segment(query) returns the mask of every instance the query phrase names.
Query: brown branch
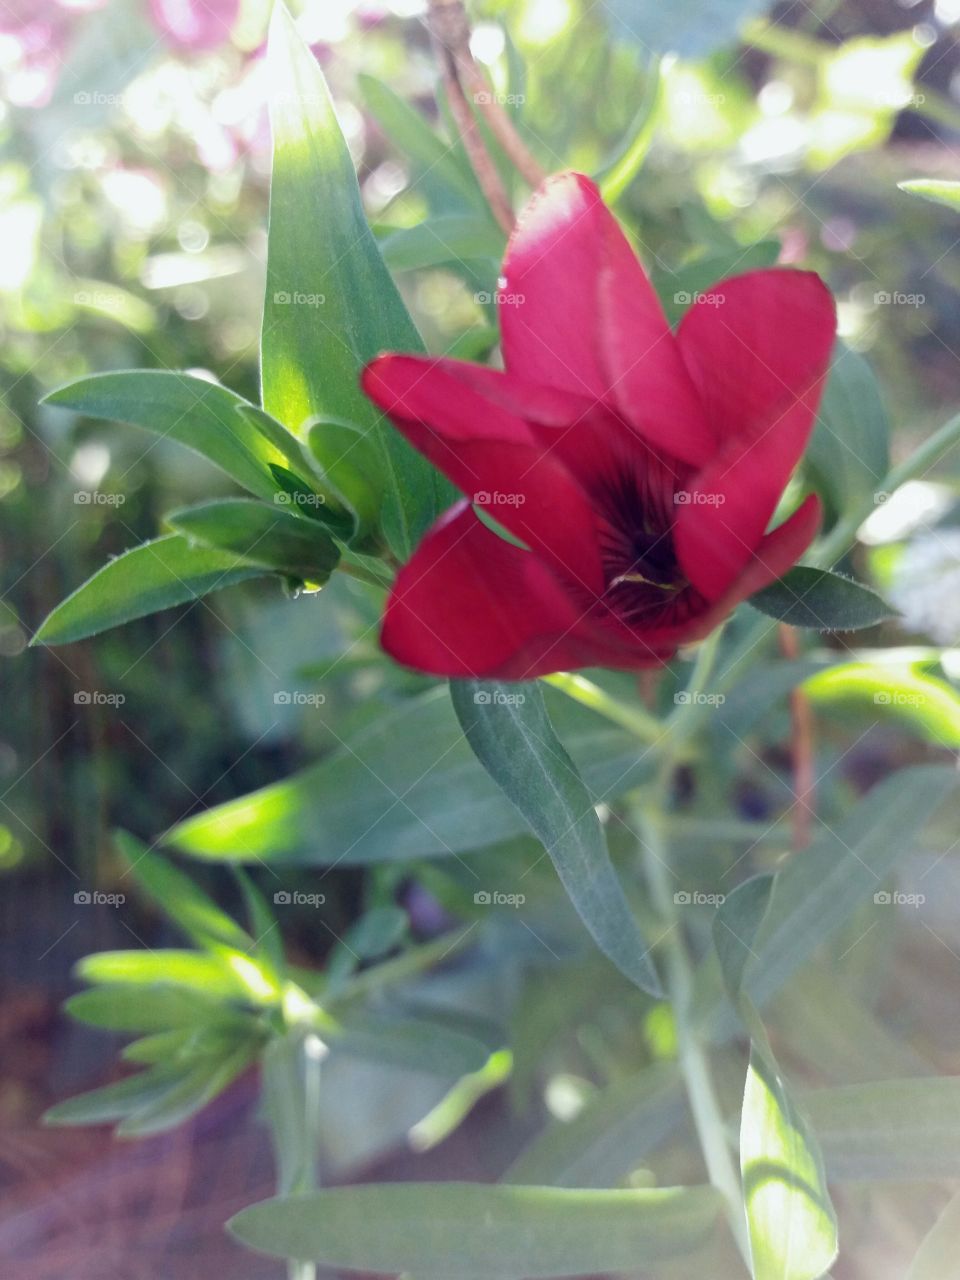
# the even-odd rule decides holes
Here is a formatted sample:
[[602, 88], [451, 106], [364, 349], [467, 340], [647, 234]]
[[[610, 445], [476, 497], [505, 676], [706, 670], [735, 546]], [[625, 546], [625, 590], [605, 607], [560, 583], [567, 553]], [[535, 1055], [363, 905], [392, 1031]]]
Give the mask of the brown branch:
[[[790, 693], [791, 721], [791, 752], [795, 801], [793, 827], [793, 842], [796, 849], [804, 848], [810, 843], [814, 804], [815, 781], [814, 770], [814, 723], [810, 702], [802, 690], [797, 688]], [[786, 659], [795, 661], [801, 654], [795, 628], [780, 623], [778, 631], [781, 652]]]
[[515, 217], [507, 191], [484, 142], [470, 99], [479, 108], [495, 138], [514, 167], [531, 186], [538, 186], [546, 175], [519, 136], [507, 111], [491, 92], [470, 50], [470, 23], [462, 0], [429, 0], [429, 24], [452, 114], [477, 180], [498, 222], [509, 233], [513, 228]]

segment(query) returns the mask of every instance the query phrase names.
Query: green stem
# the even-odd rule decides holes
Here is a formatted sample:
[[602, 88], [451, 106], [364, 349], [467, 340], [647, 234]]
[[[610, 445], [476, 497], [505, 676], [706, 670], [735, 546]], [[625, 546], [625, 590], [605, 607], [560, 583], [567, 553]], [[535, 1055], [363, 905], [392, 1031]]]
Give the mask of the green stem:
[[667, 929], [661, 944], [665, 954], [666, 984], [677, 1028], [679, 1063], [710, 1182], [724, 1197], [730, 1230], [746, 1265], [750, 1270], [750, 1250], [740, 1176], [727, 1141], [724, 1116], [714, 1086], [707, 1052], [696, 1031], [692, 1013], [693, 991], [693, 970], [674, 898], [665, 828], [665, 817], [655, 797], [639, 810], [637, 816], [644, 832], [643, 859], [652, 900]]
[[642, 708], [619, 702], [594, 683], [577, 674], [559, 673], [543, 677], [544, 682], [561, 691], [571, 698], [631, 732], [644, 743], [654, 744], [664, 737], [664, 726], [657, 718]]
[[356, 564], [341, 559], [337, 567], [339, 571], [344, 573], [359, 581], [385, 589], [390, 588], [391, 582], [389, 578], [382, 578], [374, 572]]
[[639, 172], [650, 148], [656, 128], [662, 95], [661, 60], [655, 57], [651, 62], [641, 104], [626, 132], [627, 144], [596, 177], [605, 203], [611, 206], [622, 196]]

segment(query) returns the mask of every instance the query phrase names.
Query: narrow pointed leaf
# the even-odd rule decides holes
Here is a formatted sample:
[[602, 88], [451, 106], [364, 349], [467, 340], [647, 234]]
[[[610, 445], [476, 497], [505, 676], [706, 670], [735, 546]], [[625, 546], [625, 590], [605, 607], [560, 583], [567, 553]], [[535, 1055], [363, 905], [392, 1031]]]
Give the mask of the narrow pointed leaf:
[[608, 854], [604, 835], [591, 798], [574, 764], [553, 730], [538, 685], [494, 686], [468, 681], [451, 682], [451, 696], [460, 724], [477, 758], [542, 842], [574, 906], [599, 948], [624, 974], [644, 990], [658, 996], [662, 990], [645, 941], [640, 932]]
[[461, 1183], [396, 1184], [329, 1189], [307, 1195], [278, 1198], [246, 1209], [230, 1221], [229, 1230], [244, 1243], [275, 1256], [313, 1260], [330, 1266], [377, 1272], [411, 1271], [421, 1280], [517, 1280], [626, 1271], [631, 1272], [694, 1247], [707, 1236], [719, 1211], [720, 1195], [708, 1187], [643, 1190], [578, 1190], [537, 1187], [486, 1186]]
[[280, 493], [272, 505], [244, 499], [225, 499], [181, 510], [167, 516], [167, 522], [179, 533], [213, 549], [238, 555], [245, 562], [318, 584], [326, 583], [341, 557], [336, 546], [319, 522], [291, 513], [292, 502], [280, 505], [278, 500], [289, 496]]
[[713, 922], [714, 941], [728, 991], [751, 1035], [751, 1050], [741, 1115], [740, 1158], [754, 1280], [817, 1280], [827, 1272], [837, 1254], [837, 1221], [828, 1192], [822, 1155], [815, 1137], [778, 1066], [758, 1012], [742, 991], [742, 981], [769, 903], [773, 876], [759, 876], [742, 884], [720, 905]]
[[250, 950], [251, 940], [247, 932], [166, 855], [154, 852], [129, 833], [118, 831], [115, 836], [116, 847], [129, 867], [130, 876], [164, 913], [190, 937], [203, 944], [218, 942], [241, 951]]
[[144, 543], [111, 560], [50, 613], [33, 639], [34, 644], [59, 645], [83, 639], [122, 624], [174, 606], [196, 600], [212, 592], [267, 573], [262, 567], [245, 563], [236, 555], [204, 547], [194, 547], [182, 536], [171, 534]]
[[783, 577], [749, 598], [749, 603], [763, 613], [790, 625], [828, 631], [850, 631], [873, 626], [893, 616], [896, 612], [883, 599], [869, 588], [853, 580], [827, 570], [798, 565]]
[[263, 404], [266, 411], [299, 434], [309, 419], [326, 415], [352, 420], [373, 435], [388, 477], [383, 523], [394, 550], [404, 558], [452, 492], [428, 463], [389, 426], [360, 391], [358, 377], [363, 366], [382, 350], [422, 351], [422, 343], [385, 266], [364, 215], [352, 159], [344, 142], [322, 72], [283, 5], [277, 4], [271, 26], [268, 59], [272, 85], [271, 116], [274, 140], [274, 161], [271, 187], [267, 280], [262, 339]]
[[898, 184], [899, 188], [907, 193], [920, 196], [930, 201], [941, 204], [956, 211], [960, 211], [960, 182], [934, 179], [916, 179], [906, 181]]
[[205, 457], [255, 496], [269, 499], [276, 488], [269, 471], [269, 464], [282, 458], [275, 446], [236, 412], [248, 404], [246, 400], [220, 385], [186, 373], [149, 370], [135, 370], [89, 376], [55, 390], [46, 399], [46, 403], [68, 408], [92, 418], [130, 423], [183, 444]]

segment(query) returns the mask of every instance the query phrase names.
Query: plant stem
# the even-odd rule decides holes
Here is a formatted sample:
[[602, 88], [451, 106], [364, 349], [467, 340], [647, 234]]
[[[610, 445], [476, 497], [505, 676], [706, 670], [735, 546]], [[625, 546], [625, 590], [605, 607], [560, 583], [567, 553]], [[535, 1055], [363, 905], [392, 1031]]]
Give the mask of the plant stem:
[[461, 0], [430, 0], [429, 11], [430, 27], [451, 112], [470, 164], [493, 215], [503, 230], [509, 235], [514, 226], [515, 218], [510, 199], [496, 166], [486, 147], [475, 116], [466, 96], [462, 82], [464, 49], [469, 57], [469, 22]]
[[706, 1050], [695, 1029], [692, 1015], [693, 973], [673, 893], [665, 826], [665, 816], [656, 796], [636, 812], [644, 833], [643, 860], [653, 903], [667, 928], [662, 944], [666, 959], [666, 984], [674, 1014], [677, 1030], [679, 1063], [710, 1182], [724, 1197], [731, 1232], [749, 1270], [750, 1254], [740, 1177], [727, 1142], [724, 1117], [714, 1086]]
[[629, 705], [618, 701], [594, 683], [577, 674], [567, 673], [559, 673], [543, 677], [544, 682], [561, 691], [571, 698], [631, 732], [643, 742], [653, 745], [664, 737], [665, 727], [661, 721], [641, 707]]

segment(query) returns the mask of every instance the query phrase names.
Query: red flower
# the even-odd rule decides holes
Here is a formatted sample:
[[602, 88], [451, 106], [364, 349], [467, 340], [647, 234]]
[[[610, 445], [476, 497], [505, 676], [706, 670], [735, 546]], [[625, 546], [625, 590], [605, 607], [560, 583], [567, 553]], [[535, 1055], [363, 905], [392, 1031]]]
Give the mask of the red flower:
[[[814, 495], [771, 533], [766, 528], [810, 436], [836, 331], [832, 297], [817, 275], [788, 270], [755, 271], [723, 281], [691, 305], [674, 336], [643, 270], [591, 180], [567, 173], [546, 182], [528, 204], [509, 243], [499, 304], [505, 373], [448, 359], [383, 355], [364, 370], [363, 388], [403, 434], [467, 496], [432, 526], [397, 577], [386, 611], [381, 643], [396, 660], [435, 675], [519, 679], [592, 665], [635, 669], [667, 660], [680, 645], [704, 637], [735, 605], [785, 572], [805, 550], [817, 530], [821, 509]], [[491, 531], [471, 505], [487, 510], [524, 548]]]

